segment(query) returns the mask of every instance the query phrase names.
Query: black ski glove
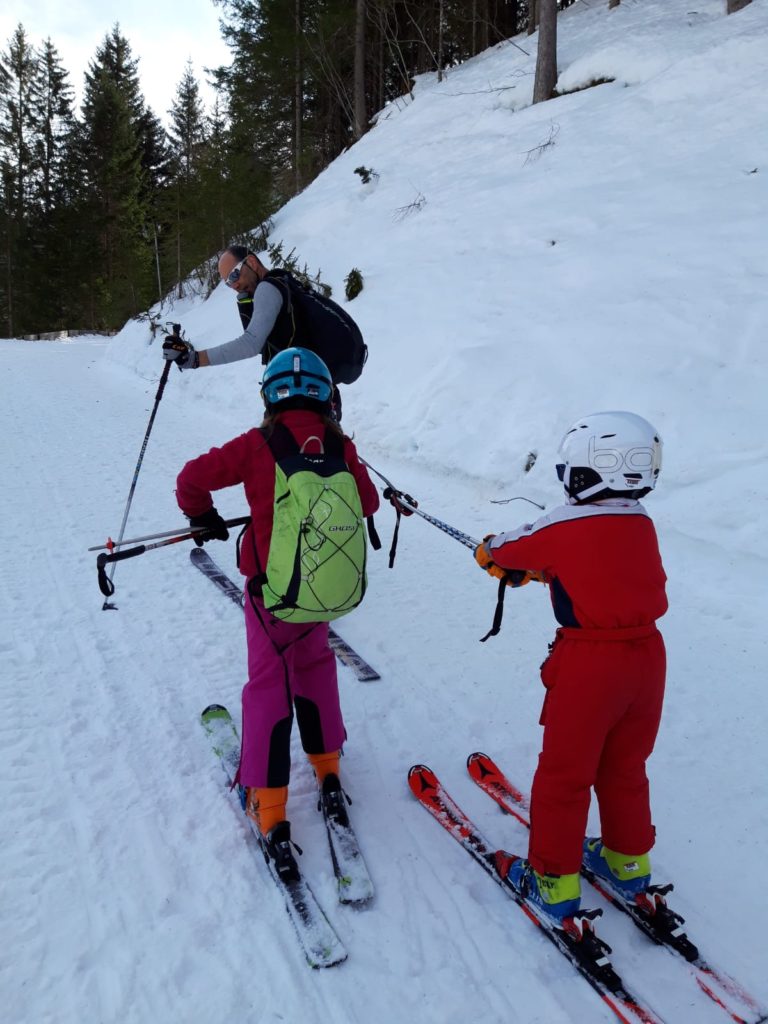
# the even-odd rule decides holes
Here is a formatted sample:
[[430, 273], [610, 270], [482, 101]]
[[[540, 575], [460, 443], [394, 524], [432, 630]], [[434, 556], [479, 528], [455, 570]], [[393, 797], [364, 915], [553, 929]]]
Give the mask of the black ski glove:
[[196, 545], [200, 548], [205, 542], [216, 539], [224, 541], [228, 540], [229, 532], [225, 522], [214, 506], [202, 515], [188, 517], [190, 527], [204, 527], [205, 529], [195, 534], [193, 538]]
[[167, 335], [163, 343], [162, 350], [163, 356], [166, 360], [175, 362], [180, 370], [185, 370], [199, 368], [199, 355], [191, 344], [183, 340], [179, 335]]

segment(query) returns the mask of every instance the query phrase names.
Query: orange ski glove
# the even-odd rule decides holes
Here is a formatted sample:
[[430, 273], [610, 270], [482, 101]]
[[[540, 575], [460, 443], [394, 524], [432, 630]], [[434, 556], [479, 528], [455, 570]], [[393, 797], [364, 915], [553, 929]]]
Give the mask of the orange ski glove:
[[495, 534], [489, 534], [484, 537], [483, 542], [475, 550], [474, 555], [478, 565], [494, 578], [506, 580], [507, 586], [515, 588], [525, 585], [532, 580], [541, 580], [540, 574], [517, 569], [504, 569], [493, 562], [492, 556], [489, 545]]

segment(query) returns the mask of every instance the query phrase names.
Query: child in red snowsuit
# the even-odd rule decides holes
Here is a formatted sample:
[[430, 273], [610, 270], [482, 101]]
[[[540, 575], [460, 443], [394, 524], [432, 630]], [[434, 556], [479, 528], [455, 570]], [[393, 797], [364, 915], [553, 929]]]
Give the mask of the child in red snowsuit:
[[242, 694], [242, 750], [237, 782], [245, 789], [246, 811], [258, 825], [268, 854], [278, 862], [278, 871], [288, 878], [294, 869], [286, 811], [290, 766], [290, 734], [295, 711], [303, 747], [316, 773], [322, 795], [343, 810], [344, 802], [338, 776], [340, 749], [346, 737], [339, 701], [335, 656], [328, 645], [328, 622], [296, 622], [277, 619], [264, 606], [259, 583], [269, 559], [275, 497], [276, 462], [264, 434], [279, 425], [286, 427], [299, 447], [313, 453], [331, 431], [343, 446], [343, 460], [356, 482], [364, 517], [374, 514], [380, 499], [351, 441], [329, 417], [332, 382], [326, 366], [314, 353], [293, 347], [278, 354], [265, 369], [263, 391], [268, 415], [262, 425], [187, 463], [177, 478], [177, 501], [192, 525], [208, 528], [203, 540], [228, 537], [223, 521], [213, 506], [211, 491], [242, 483], [250, 508], [251, 520], [241, 540], [240, 571], [247, 579], [245, 609], [249, 677]]
[[[652, 425], [631, 413], [600, 413], [581, 419], [564, 438], [558, 472], [568, 494], [568, 503], [516, 531], [495, 535], [478, 548], [476, 558], [485, 569], [529, 570], [540, 574], [549, 586], [555, 616], [561, 625], [541, 672], [546, 694], [540, 722], [544, 727], [543, 746], [532, 788], [529, 858], [514, 861], [509, 878], [532, 900], [557, 919], [579, 909], [579, 873], [583, 860], [626, 899], [646, 887], [650, 880], [649, 852], [654, 842], [645, 763], [652, 751], [659, 726], [665, 682], [665, 647], [655, 623], [666, 611], [665, 577], [653, 523], [638, 499], [654, 487], [661, 465], [661, 442]], [[602, 839], [584, 840], [592, 787], [599, 803]]]

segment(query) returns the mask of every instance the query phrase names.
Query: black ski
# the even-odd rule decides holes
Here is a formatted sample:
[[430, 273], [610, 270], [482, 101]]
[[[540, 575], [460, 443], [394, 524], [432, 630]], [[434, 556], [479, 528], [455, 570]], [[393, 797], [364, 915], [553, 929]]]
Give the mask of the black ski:
[[336, 775], [329, 777], [328, 782], [334, 781], [334, 786], [329, 788], [327, 784], [321, 788], [318, 805], [323, 815], [327, 832], [334, 871], [337, 881], [339, 902], [346, 905], [363, 906], [371, 900], [374, 894], [374, 887], [359, 845], [357, 837], [350, 823], [345, 800], [349, 799], [340, 787]]
[[[287, 882], [281, 878], [275, 870], [270, 859], [265, 856], [269, 874], [284, 898], [286, 909], [308, 963], [313, 968], [333, 967], [347, 959], [347, 952], [316, 899], [309, 885], [303, 878]], [[214, 704], [206, 708], [201, 715], [201, 723], [209, 738], [214, 752], [218, 758], [231, 786], [235, 778], [239, 762], [240, 742], [231, 716], [224, 706]], [[249, 826], [263, 850], [261, 837], [250, 818], [246, 816]]]
[[[222, 571], [206, 550], [200, 547], [193, 547], [190, 553], [190, 560], [199, 570], [219, 588], [221, 592], [241, 608], [244, 606], [244, 593], [241, 587]], [[379, 674], [344, 640], [337, 634], [333, 628], [329, 628], [329, 645], [340, 662], [352, 669], [357, 679], [361, 681], [375, 681], [381, 678]]]

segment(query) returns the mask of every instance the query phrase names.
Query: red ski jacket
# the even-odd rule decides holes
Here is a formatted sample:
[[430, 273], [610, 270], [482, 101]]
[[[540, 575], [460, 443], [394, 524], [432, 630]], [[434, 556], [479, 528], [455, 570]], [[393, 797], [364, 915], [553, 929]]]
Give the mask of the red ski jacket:
[[[272, 528], [275, 481], [275, 461], [267, 444], [259, 430], [255, 428], [185, 464], [177, 479], [176, 497], [180, 508], [188, 516], [201, 515], [212, 507], [212, 491], [243, 483], [252, 519], [242, 539], [241, 548], [240, 572], [249, 579], [267, 565]], [[372, 515], [379, 506], [379, 495], [358, 457], [354, 443], [345, 436], [344, 459], [357, 484], [364, 516]], [[290, 410], [278, 415], [277, 420], [289, 429], [300, 446], [313, 436], [323, 436], [322, 418], [314, 412], [306, 410]]]
[[651, 625], [666, 612], [668, 605], [665, 590], [666, 577], [660, 555], [654, 526], [644, 507], [637, 500], [611, 499], [601, 503], [560, 506], [531, 524], [512, 532], [498, 534], [488, 543], [493, 562], [503, 568], [535, 570], [543, 573], [549, 586], [556, 620], [564, 627], [591, 629], [613, 629]]

